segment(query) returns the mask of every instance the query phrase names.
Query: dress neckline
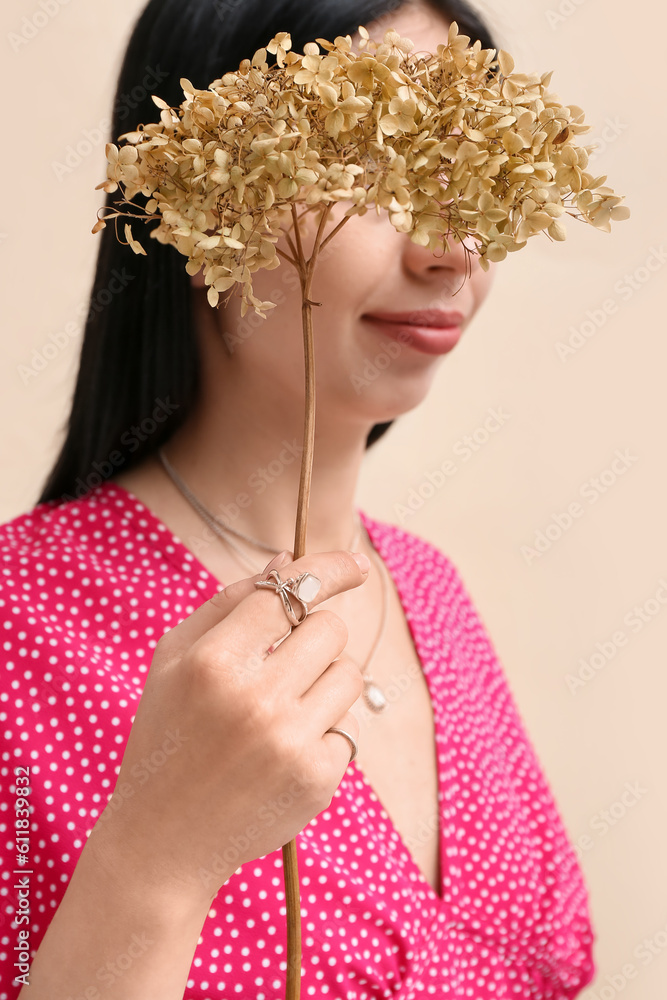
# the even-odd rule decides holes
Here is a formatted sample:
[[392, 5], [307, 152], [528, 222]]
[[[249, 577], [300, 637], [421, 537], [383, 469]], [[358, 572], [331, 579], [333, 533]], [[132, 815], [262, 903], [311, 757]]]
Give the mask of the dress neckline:
[[[404, 858], [433, 902], [440, 905], [444, 904], [445, 841], [442, 818], [442, 805], [445, 800], [444, 776], [439, 755], [439, 750], [444, 736], [436, 706], [433, 675], [429, 667], [428, 651], [417, 625], [417, 619], [410, 607], [404, 587], [404, 581], [391, 557], [391, 545], [382, 532], [382, 523], [365, 513], [361, 508], [356, 508], [358, 513], [368, 533], [371, 544], [383, 561], [396, 590], [409, 629], [416, 655], [427, 684], [433, 714], [438, 790], [438, 816], [439, 820], [438, 849], [439, 892], [435, 891], [425, 876], [374, 788], [355, 760], [351, 761], [342, 781], [350, 776], [349, 768], [363, 783], [368, 793], [379, 805], [400, 846]], [[115, 490], [124, 501], [126, 507], [133, 505], [153, 529], [167, 536], [172, 550], [171, 557], [177, 556], [180, 571], [188, 563], [213, 594], [224, 586], [174, 532], [141, 500], [127, 488], [115, 482], [106, 480], [91, 492], [100, 494], [109, 493]]]

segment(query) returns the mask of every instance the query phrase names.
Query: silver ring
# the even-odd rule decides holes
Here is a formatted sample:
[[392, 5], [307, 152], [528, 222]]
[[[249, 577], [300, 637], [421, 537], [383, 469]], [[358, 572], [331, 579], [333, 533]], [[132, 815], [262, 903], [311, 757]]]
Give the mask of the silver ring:
[[337, 733], [346, 738], [352, 747], [352, 754], [350, 757], [348, 764], [352, 762], [356, 757], [358, 753], [358, 746], [354, 738], [348, 732], [336, 727], [332, 727], [326, 732]]
[[[284, 581], [280, 577], [278, 571], [274, 569], [269, 572], [267, 579], [254, 582], [257, 588], [269, 588], [274, 590], [281, 598], [286, 614], [291, 626], [295, 626], [304, 621], [309, 611], [309, 603], [317, 594], [321, 586], [320, 579], [308, 572], [304, 572], [296, 578], [290, 578]], [[297, 617], [291, 603], [291, 598], [295, 599], [302, 611], [301, 617]]]

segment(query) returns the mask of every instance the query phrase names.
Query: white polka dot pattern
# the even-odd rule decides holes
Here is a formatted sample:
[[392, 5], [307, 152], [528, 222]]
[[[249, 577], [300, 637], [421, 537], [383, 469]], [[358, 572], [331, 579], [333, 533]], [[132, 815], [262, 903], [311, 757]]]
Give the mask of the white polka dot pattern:
[[[439, 770], [441, 893], [434, 893], [356, 762], [351, 763], [330, 805], [298, 835], [303, 961], [301, 996], [351, 1000], [451, 998], [457, 1000], [565, 1000], [576, 996], [594, 977], [593, 940], [586, 887], [572, 847], [489, 637], [453, 563], [425, 539], [360, 512], [372, 541], [386, 563], [399, 594], [433, 701]], [[30, 765], [33, 809], [30, 825], [32, 874], [31, 944], [33, 955], [64, 892], [86, 838], [112, 791], [157, 639], [220, 589], [214, 577], [136, 497], [108, 481], [75, 502], [42, 504], [0, 528], [2, 652], [0, 730], [2, 752], [0, 834], [0, 1000], [15, 1000], [20, 987], [14, 985], [14, 831], [11, 810], [16, 765]], [[281, 851], [239, 867], [216, 896], [199, 940], [183, 999], [281, 1000], [284, 995], [286, 935]]]

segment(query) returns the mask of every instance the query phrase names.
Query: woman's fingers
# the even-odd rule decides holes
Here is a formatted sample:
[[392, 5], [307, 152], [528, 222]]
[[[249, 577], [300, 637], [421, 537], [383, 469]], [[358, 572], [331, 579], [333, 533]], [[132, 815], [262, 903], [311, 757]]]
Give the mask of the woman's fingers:
[[[264, 578], [268, 570], [275, 567], [282, 574], [282, 567], [293, 563], [293, 553], [284, 550], [273, 558], [261, 573], [231, 583], [197, 608], [186, 618], [162, 637], [160, 644], [176, 657], [180, 656], [203, 635], [225, 618], [241, 601], [255, 590], [254, 583], [258, 580]], [[286, 626], [284, 632], [288, 632], [289, 624], [285, 618]]]
[[[322, 734], [351, 708], [363, 692], [363, 678], [361, 670], [354, 660], [343, 653], [330, 663], [326, 669], [313, 678], [313, 682], [300, 697], [300, 708], [303, 718], [303, 727], [315, 736]], [[282, 680], [284, 669], [287, 669], [287, 663], [278, 669]]]
[[[196, 611], [159, 640], [163, 649], [176, 658], [190, 648], [195, 655], [201, 654], [209, 664], [214, 664], [218, 655], [222, 664], [247, 662], [252, 668], [266, 657], [268, 649], [289, 631], [290, 625], [280, 596], [272, 589], [254, 587], [260, 575], [235, 582], [203, 605], [201, 616]], [[367, 571], [362, 570], [350, 552], [340, 551], [307, 555], [295, 561], [288, 561], [279, 571], [282, 581], [298, 577], [301, 573], [309, 572], [321, 581], [320, 589], [308, 603], [309, 609], [338, 593], [361, 585], [367, 578]], [[293, 606], [298, 613], [298, 604], [293, 601]]]
[[[225, 636], [235, 643], [236, 650], [248, 648], [251, 653], [265, 653], [267, 648], [284, 636], [290, 625], [281, 598], [273, 590], [266, 588], [257, 589], [253, 587], [251, 593], [232, 609], [225, 619]], [[310, 554], [284, 566], [280, 571], [280, 579], [295, 578], [306, 571], [321, 581], [321, 587], [309, 602], [309, 608], [314, 608], [336, 594], [360, 586], [367, 579], [368, 571], [362, 570], [351, 552], [341, 550], [332, 552]], [[215, 642], [218, 628], [214, 626], [206, 637]]]
[[[246, 661], [248, 668], [254, 671], [259, 680], [265, 680], [277, 697], [306, 700], [307, 694], [312, 693], [311, 702], [317, 701], [316, 688], [326, 700], [331, 685], [335, 688], [336, 682], [334, 677], [344, 681], [352, 670], [358, 676], [352, 679], [353, 687], [360, 687], [360, 670], [351, 659], [342, 656], [348, 637], [347, 627], [341, 617], [329, 609], [315, 609], [271, 655], [268, 661], [258, 658]], [[353, 699], [348, 680], [343, 696], [350, 695], [350, 701], [343, 705], [339, 699], [330, 718], [336, 718], [360, 695], [359, 689]]]
[[[325, 732], [322, 738], [322, 742], [326, 749], [331, 767], [335, 770], [346, 769], [351, 757], [353, 748], [349, 741], [339, 733]], [[352, 711], [348, 711], [332, 725], [350, 734], [358, 746], [359, 740], [359, 723]]]

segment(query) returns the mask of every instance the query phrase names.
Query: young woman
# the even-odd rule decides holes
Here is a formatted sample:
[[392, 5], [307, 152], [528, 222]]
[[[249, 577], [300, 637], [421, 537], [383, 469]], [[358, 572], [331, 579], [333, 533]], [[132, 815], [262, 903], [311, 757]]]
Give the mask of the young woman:
[[[475, 263], [466, 277], [464, 247], [434, 255], [372, 212], [347, 222], [319, 263], [314, 282], [318, 425], [306, 556], [291, 558], [304, 406], [300, 290], [289, 264], [255, 277], [258, 297], [279, 302], [264, 322], [240, 315], [238, 299], [215, 311], [175, 250], [151, 241], [147, 257], [136, 257], [104, 230], [67, 438], [37, 506], [1, 529], [4, 565], [0, 603], [5, 621], [2, 681], [3, 785], [18, 801], [1, 831], [5, 871], [0, 1000], [275, 998], [284, 997], [286, 937], [281, 846], [296, 837], [299, 851], [304, 998], [571, 998], [592, 980], [592, 933], [583, 876], [490, 640], [453, 563], [426, 540], [356, 509], [355, 493], [364, 451], [401, 415], [424, 400], [436, 371], [489, 292], [491, 276]], [[392, 27], [433, 52], [453, 21], [485, 47], [496, 47], [481, 20], [459, 0], [395, 4], [381, 0], [282, 0], [267, 7], [256, 0], [150, 0], [133, 33], [119, 80], [112, 136], [156, 117], [151, 92], [178, 105], [182, 76], [201, 88], [285, 29], [299, 51], [307, 40]], [[293, 628], [279, 594], [258, 581], [285, 581], [307, 572], [321, 583], [308, 594], [308, 615]], [[382, 352], [391, 362], [371, 378], [368, 364]]]

